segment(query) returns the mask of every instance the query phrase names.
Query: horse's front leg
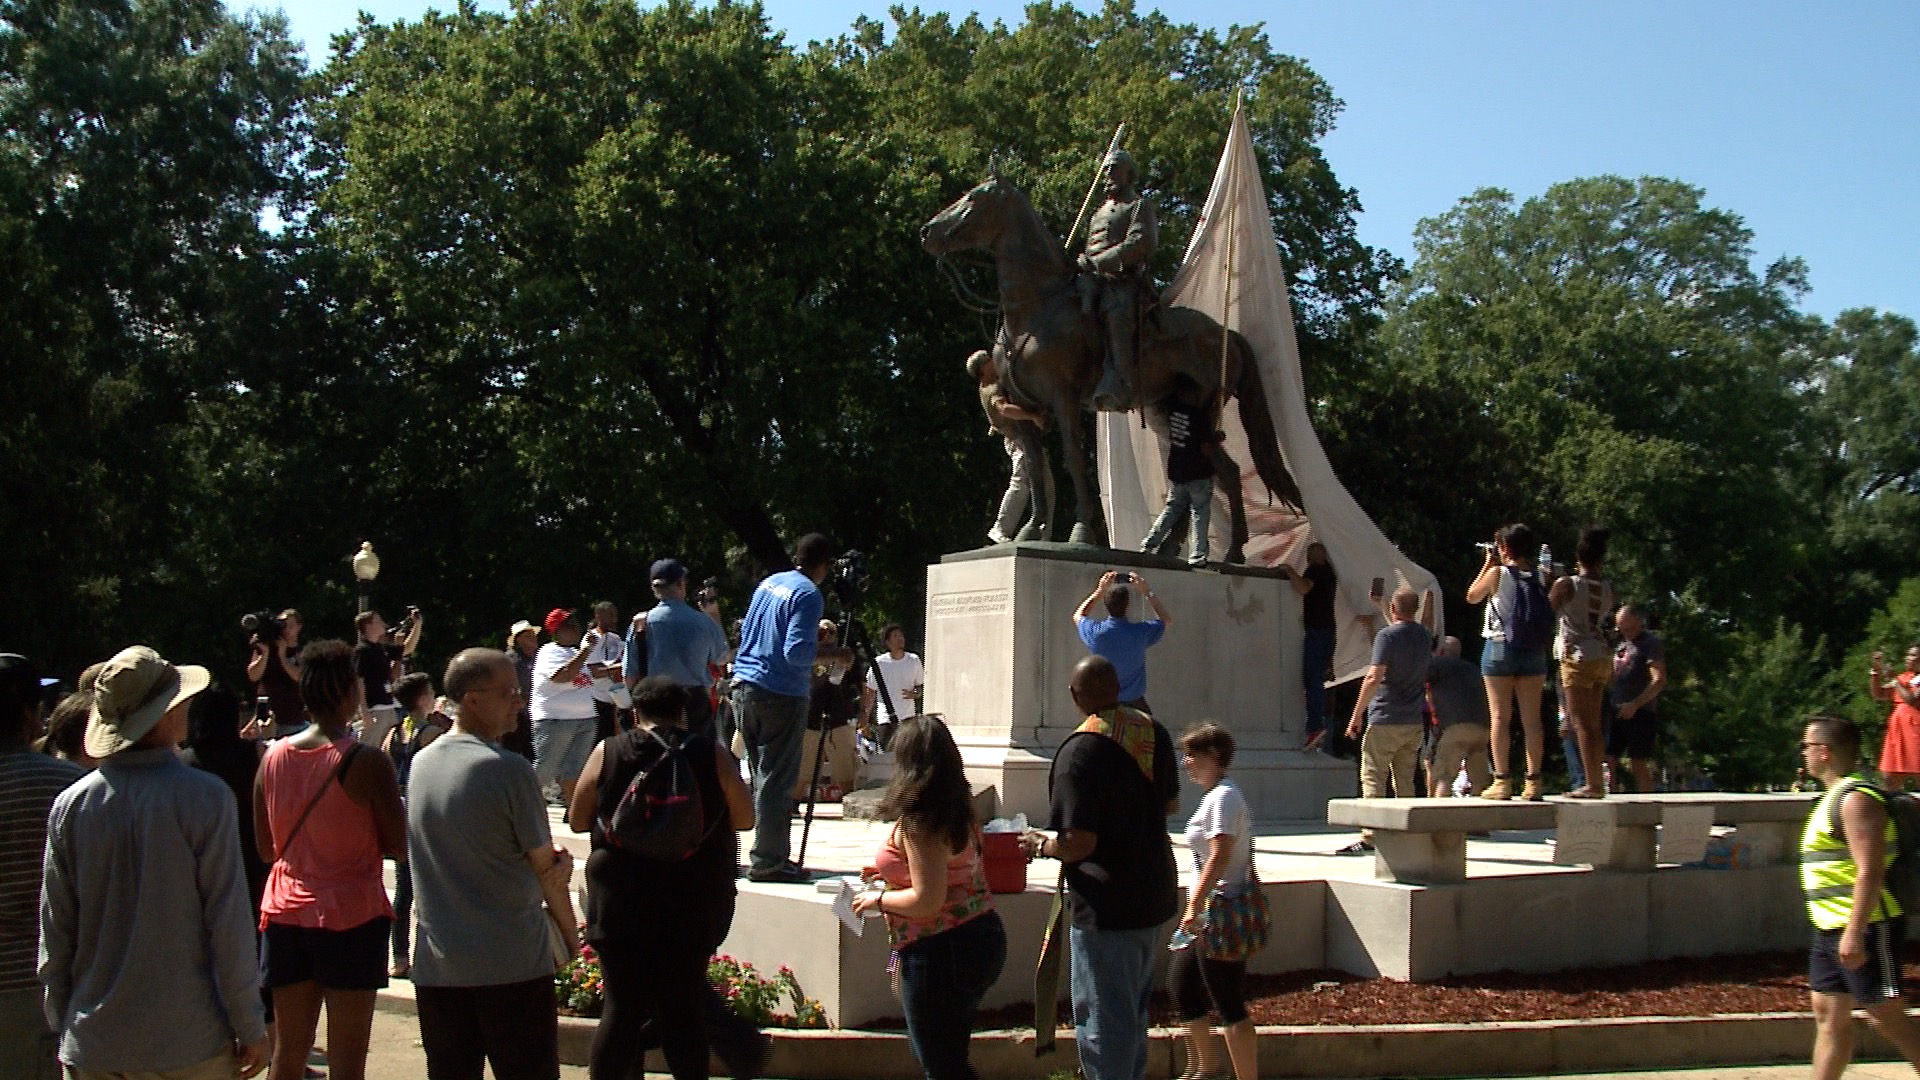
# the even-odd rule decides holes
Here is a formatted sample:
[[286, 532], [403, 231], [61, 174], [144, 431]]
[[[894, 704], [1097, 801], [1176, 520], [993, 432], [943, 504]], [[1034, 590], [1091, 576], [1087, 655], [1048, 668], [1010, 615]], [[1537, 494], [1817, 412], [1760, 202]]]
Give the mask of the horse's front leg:
[[1081, 412], [1078, 403], [1061, 398], [1056, 399], [1055, 410], [1060, 422], [1060, 430], [1066, 466], [1073, 484], [1076, 501], [1076, 521], [1069, 538], [1071, 543], [1099, 547], [1109, 546], [1103, 517], [1090, 478], [1090, 466], [1084, 443]]
[[1051, 539], [1052, 519], [1055, 508], [1055, 486], [1051, 462], [1044, 434], [1037, 425], [1023, 425], [1020, 429], [1020, 438], [1031, 471], [1029, 488], [1030, 516], [1016, 536], [1017, 540], [1047, 541]]

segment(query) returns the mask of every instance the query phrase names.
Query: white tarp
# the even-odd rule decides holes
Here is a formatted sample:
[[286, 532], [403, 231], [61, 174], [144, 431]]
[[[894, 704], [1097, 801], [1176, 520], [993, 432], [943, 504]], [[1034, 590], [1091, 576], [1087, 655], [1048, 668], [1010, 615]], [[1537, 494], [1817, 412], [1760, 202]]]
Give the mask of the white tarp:
[[[1180, 271], [1162, 299], [1170, 305], [1191, 307], [1223, 320], [1246, 337], [1255, 356], [1284, 459], [1301, 490], [1308, 515], [1304, 518], [1273, 505], [1255, 472], [1236, 402], [1222, 417], [1226, 450], [1240, 466], [1250, 537], [1244, 552], [1249, 565], [1303, 567], [1309, 542], [1323, 542], [1340, 579], [1335, 608], [1338, 630], [1333, 681], [1344, 681], [1365, 673], [1378, 616], [1368, 596], [1373, 577], [1385, 578], [1388, 593], [1403, 583], [1423, 595], [1428, 626], [1442, 627], [1440, 590], [1432, 573], [1409, 560], [1374, 524], [1335, 476], [1309, 420], [1285, 274], [1269, 219], [1266, 193], [1244, 115], [1237, 109], [1211, 191]], [[1098, 423], [1100, 487], [1113, 545], [1137, 547], [1161, 508], [1166, 494], [1164, 432], [1141, 427], [1136, 414], [1100, 413]], [[1230, 525], [1225, 494], [1217, 491], [1210, 532], [1215, 559], [1226, 552]], [[1231, 308], [1227, 308], [1228, 250], [1233, 258]]]

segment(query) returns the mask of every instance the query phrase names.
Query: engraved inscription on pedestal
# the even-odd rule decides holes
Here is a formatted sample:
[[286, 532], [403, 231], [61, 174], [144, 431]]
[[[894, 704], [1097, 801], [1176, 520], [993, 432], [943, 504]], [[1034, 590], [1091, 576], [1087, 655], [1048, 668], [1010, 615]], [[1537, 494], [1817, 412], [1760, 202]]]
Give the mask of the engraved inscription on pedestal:
[[1004, 615], [1010, 608], [1010, 589], [985, 589], [937, 594], [930, 596], [928, 606], [928, 620]]

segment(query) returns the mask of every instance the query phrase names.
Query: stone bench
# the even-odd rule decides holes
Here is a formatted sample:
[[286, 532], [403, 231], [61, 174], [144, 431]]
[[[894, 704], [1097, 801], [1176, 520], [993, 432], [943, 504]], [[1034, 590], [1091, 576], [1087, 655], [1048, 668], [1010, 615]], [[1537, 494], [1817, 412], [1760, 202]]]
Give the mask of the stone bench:
[[1605, 816], [1608, 833], [1601, 858], [1591, 864], [1598, 869], [1650, 873], [1656, 866], [1656, 831], [1668, 806], [1712, 806], [1715, 824], [1737, 826], [1741, 839], [1750, 845], [1756, 866], [1797, 858], [1798, 831], [1818, 796], [1812, 793], [1757, 794], [1701, 792], [1615, 796], [1593, 801], [1556, 798], [1540, 802], [1496, 801], [1473, 798], [1412, 799], [1360, 798], [1330, 800], [1327, 804], [1328, 823], [1370, 829], [1375, 850], [1375, 872], [1379, 879], [1420, 884], [1449, 884], [1466, 880], [1466, 836], [1471, 832], [1560, 829], [1563, 807]]

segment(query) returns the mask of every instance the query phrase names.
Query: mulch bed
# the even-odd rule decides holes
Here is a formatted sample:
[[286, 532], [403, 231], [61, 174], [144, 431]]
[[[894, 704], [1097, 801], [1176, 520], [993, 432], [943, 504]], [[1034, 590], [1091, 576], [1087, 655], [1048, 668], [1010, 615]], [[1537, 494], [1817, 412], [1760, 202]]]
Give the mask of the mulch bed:
[[[1809, 1011], [1805, 952], [1797, 952], [1667, 960], [1626, 967], [1535, 974], [1508, 972], [1453, 977], [1430, 983], [1403, 982], [1325, 970], [1247, 977], [1248, 1010], [1258, 1025], [1335, 1026], [1424, 1023], [1475, 1023], [1650, 1016], [1696, 1016]], [[978, 1031], [1032, 1026], [1031, 1004], [981, 1011], [975, 1023]], [[1920, 947], [1909, 946], [1902, 967], [1909, 984], [1920, 980]], [[1175, 1023], [1163, 991], [1155, 993], [1153, 1021], [1160, 1026]], [[894, 1017], [868, 1026], [880, 1030], [904, 1030], [904, 1022]]]

